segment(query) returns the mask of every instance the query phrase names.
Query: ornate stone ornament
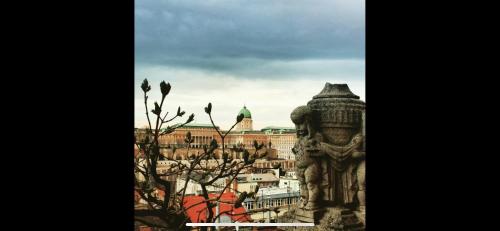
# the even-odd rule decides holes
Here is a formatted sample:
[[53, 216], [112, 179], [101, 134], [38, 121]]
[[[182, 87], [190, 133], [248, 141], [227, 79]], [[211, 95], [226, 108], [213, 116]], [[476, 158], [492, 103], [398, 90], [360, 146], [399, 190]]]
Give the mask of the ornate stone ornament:
[[[350, 227], [357, 230], [364, 227], [360, 220], [364, 220], [365, 198], [365, 144], [364, 127], [365, 103], [356, 95], [351, 92], [347, 84], [334, 84], [326, 83], [324, 89], [304, 106], [297, 107], [291, 114], [291, 118], [296, 126], [298, 140], [293, 149], [296, 156], [296, 166], [297, 175], [301, 184], [301, 194], [302, 202], [295, 211], [295, 220], [300, 222], [331, 223], [331, 219], [335, 220], [335, 227], [341, 227], [345, 230], [350, 230]], [[350, 217], [349, 222], [342, 217]], [[362, 216], [357, 220], [357, 216]]]

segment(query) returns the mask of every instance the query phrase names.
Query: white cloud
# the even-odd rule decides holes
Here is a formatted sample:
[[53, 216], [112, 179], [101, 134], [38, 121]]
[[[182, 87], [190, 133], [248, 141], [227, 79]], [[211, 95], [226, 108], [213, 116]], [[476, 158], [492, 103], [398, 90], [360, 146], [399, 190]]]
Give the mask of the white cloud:
[[[294, 79], [275, 78], [263, 79], [240, 78], [226, 74], [222, 74], [215, 72], [207, 72], [199, 70], [172, 68], [165, 66], [148, 67], [140, 66], [136, 68], [136, 93], [135, 118], [136, 126], [140, 127], [146, 124], [142, 94], [140, 84], [144, 78], [148, 78], [152, 87], [149, 107], [153, 106], [154, 100], [160, 100], [159, 87], [160, 81], [164, 80], [171, 83], [172, 89], [166, 100], [166, 110], [174, 115], [179, 105], [187, 114], [179, 121], [184, 121], [191, 112], [195, 114], [196, 123], [209, 123], [208, 115], [204, 112], [204, 108], [210, 101], [213, 105], [213, 116], [216, 124], [227, 130], [235, 121], [236, 115], [245, 103], [252, 114], [255, 130], [268, 126], [294, 126], [289, 117], [291, 112], [296, 106], [304, 105], [323, 89], [326, 82], [335, 83], [347, 83], [353, 92], [364, 100], [365, 94], [364, 71], [364, 63], [359, 71], [364, 75], [360, 76], [347, 75], [343, 76], [314, 75], [314, 78], [308, 78], [307, 71], [301, 76], [299, 72]], [[289, 63], [290, 66], [299, 65], [305, 69], [312, 65], [315, 69], [327, 68], [330, 63], [326, 61], [316, 62], [306, 61], [301, 63]], [[352, 63], [344, 61], [344, 65], [352, 65]]]

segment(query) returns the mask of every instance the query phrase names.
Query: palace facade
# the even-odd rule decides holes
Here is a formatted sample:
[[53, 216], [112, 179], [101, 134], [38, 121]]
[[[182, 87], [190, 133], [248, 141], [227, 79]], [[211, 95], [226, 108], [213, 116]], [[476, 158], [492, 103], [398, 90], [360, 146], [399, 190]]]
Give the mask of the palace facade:
[[[225, 137], [225, 148], [230, 148], [234, 146], [242, 147], [248, 149], [253, 148], [253, 143], [255, 139], [259, 144], [263, 143], [265, 148], [274, 150], [270, 153], [271, 158], [289, 160], [294, 160], [295, 158], [292, 152], [292, 148], [296, 140], [295, 128], [287, 127], [276, 127], [272, 126], [266, 127], [260, 130], [253, 130], [253, 122], [251, 113], [245, 105], [238, 114], [244, 114], [244, 119]], [[168, 149], [175, 148], [187, 148], [185, 140], [187, 132], [190, 132], [194, 140], [190, 148], [196, 153], [202, 150], [203, 145], [209, 145], [212, 139], [215, 139], [219, 145], [222, 145], [222, 141], [214, 127], [210, 124], [189, 124], [185, 126], [177, 129], [172, 133], [161, 136], [159, 141], [164, 153], [168, 153]], [[141, 129], [137, 129], [135, 133], [142, 133]], [[187, 156], [181, 156], [180, 159], [187, 159]]]

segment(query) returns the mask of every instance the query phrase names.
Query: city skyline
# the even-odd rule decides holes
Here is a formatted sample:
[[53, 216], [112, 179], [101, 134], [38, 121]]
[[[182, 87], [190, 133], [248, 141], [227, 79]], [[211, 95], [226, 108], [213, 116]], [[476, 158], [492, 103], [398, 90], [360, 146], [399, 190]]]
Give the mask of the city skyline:
[[188, 114], [195, 113], [195, 123], [211, 123], [203, 108], [210, 102], [213, 104], [213, 115], [215, 123], [223, 129], [228, 129], [235, 121], [236, 115], [245, 104], [251, 112], [255, 131], [267, 126], [294, 126], [289, 117], [292, 110], [299, 105], [304, 105], [323, 89], [325, 83], [347, 83], [354, 94], [358, 95], [365, 101], [364, 20], [364, 1], [316, 1], [322, 4], [312, 4], [300, 1], [253, 1], [243, 4], [232, 1], [158, 1], [142, 0], [136, 2], [135, 114], [136, 127], [147, 125], [140, 84], [146, 77], [152, 85], [152, 89], [148, 107], [160, 99], [159, 84], [163, 80], [172, 84], [172, 90], [167, 98], [165, 110], [174, 113], [179, 105]]
[[[290, 119], [290, 114], [298, 105], [304, 105], [323, 89], [326, 80], [309, 81], [304, 79], [292, 83], [288, 83], [281, 81], [263, 80], [251, 81], [247, 80], [240, 83], [234, 87], [228, 86], [223, 92], [219, 92], [215, 89], [203, 91], [203, 87], [190, 87], [191, 83], [188, 81], [170, 81], [167, 79], [164, 80], [171, 83], [172, 89], [165, 102], [164, 109], [172, 114], [176, 112], [178, 106], [188, 114], [178, 120], [174, 120], [171, 124], [184, 121], [190, 113], [195, 113], [195, 120], [191, 123], [197, 123], [210, 124], [210, 120], [204, 109], [210, 101], [213, 105], [212, 114], [215, 124], [225, 131], [235, 122], [238, 113], [245, 105], [252, 114], [253, 126], [255, 130], [259, 130], [267, 126], [272, 126], [293, 127], [294, 125]], [[142, 91], [136, 91], [136, 110], [135, 115], [136, 127], [144, 127], [147, 123], [145, 112]], [[154, 102], [161, 100], [161, 94], [159, 91], [159, 80], [153, 79], [148, 79], [152, 86], [152, 89], [149, 94], [149, 103], [148, 108], [151, 109]], [[200, 82], [202, 86], [207, 86], [213, 81], [220, 81], [228, 85], [242, 81], [235, 78], [227, 77], [225, 78], [212, 79], [208, 78], [204, 79], [190, 80]], [[349, 86], [353, 92], [364, 100], [363, 82], [351, 82]], [[252, 90], [248, 88], [248, 92], [240, 90], [246, 86], [256, 89], [263, 89], [267, 84], [266, 91], [256, 90], [257, 93], [251, 94]], [[329, 81], [332, 83], [346, 83], [341, 81]], [[308, 88], [302, 88], [305, 84]], [[220, 84], [215, 82], [214, 85]]]

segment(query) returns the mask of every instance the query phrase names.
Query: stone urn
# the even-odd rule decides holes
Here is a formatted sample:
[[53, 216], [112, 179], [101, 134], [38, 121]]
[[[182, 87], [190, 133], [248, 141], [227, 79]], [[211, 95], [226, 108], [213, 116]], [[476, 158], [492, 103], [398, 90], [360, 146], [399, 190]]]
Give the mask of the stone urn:
[[313, 112], [314, 120], [318, 123], [317, 125], [323, 136], [326, 142], [336, 145], [345, 145], [351, 141], [352, 137], [363, 129], [365, 103], [359, 99], [360, 97], [352, 93], [347, 84], [336, 84], [326, 83], [325, 86], [321, 92], [313, 97], [313, 99], [308, 102], [307, 106], [310, 107]]

